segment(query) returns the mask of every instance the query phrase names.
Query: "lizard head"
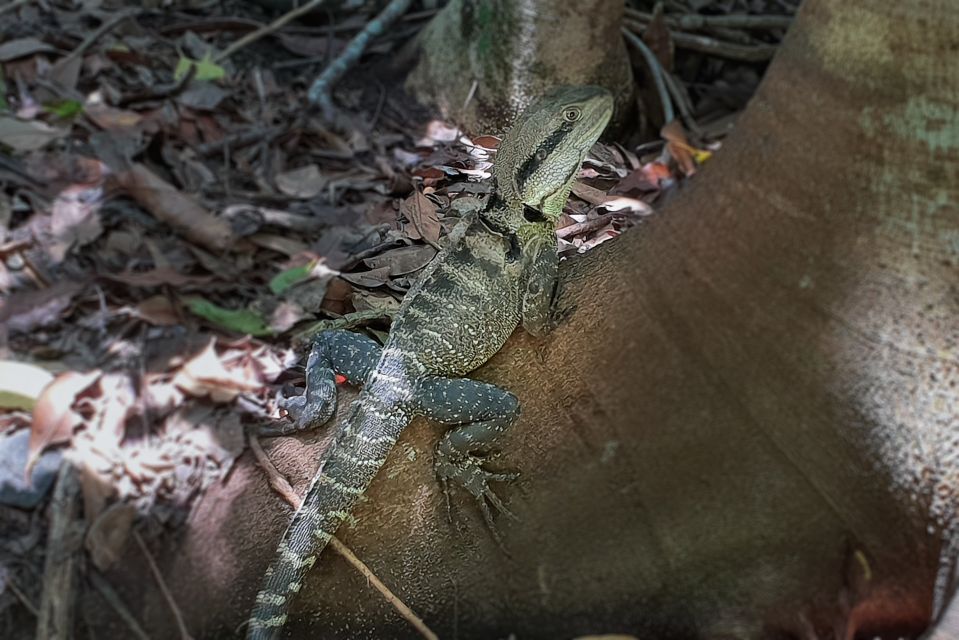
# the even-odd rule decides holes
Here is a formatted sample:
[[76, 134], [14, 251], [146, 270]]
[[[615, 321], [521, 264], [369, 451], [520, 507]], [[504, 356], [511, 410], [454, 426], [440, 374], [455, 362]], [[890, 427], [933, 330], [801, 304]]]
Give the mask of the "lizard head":
[[552, 89], [523, 112], [500, 144], [493, 171], [502, 195], [507, 202], [521, 203], [554, 219], [559, 216], [571, 185], [585, 156], [605, 128], [613, 112], [613, 98], [609, 92], [598, 86], [565, 86]]

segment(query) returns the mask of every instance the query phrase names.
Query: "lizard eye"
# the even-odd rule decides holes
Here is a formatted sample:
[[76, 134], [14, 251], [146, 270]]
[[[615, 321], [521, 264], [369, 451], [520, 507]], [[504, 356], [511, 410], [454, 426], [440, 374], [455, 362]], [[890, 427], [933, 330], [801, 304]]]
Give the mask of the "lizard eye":
[[570, 107], [565, 110], [563, 114], [564, 119], [569, 122], [573, 122], [577, 120], [581, 117], [581, 109], [574, 107]]

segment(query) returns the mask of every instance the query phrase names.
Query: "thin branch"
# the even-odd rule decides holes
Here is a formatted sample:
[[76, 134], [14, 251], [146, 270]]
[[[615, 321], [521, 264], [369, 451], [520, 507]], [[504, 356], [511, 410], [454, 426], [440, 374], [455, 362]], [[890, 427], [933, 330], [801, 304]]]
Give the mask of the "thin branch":
[[[714, 27], [723, 28], [764, 30], [769, 29], [788, 29], [792, 23], [794, 17], [782, 15], [748, 15], [744, 14], [716, 15], [682, 14], [684, 15], [670, 15], [664, 16], [668, 26], [686, 30], [698, 30]], [[630, 18], [646, 22], [652, 20], [653, 14], [626, 7], [625, 13]]]
[[[361, 574], [395, 609], [404, 618], [428, 640], [438, 640], [438, 636], [404, 603], [344, 544], [334, 536], [330, 540], [329, 545]], [[267, 475], [269, 483], [274, 490], [295, 509], [299, 509], [301, 500], [287, 480], [279, 472], [272, 463], [262, 448], [257, 437], [251, 433], [249, 438], [251, 449], [258, 464], [263, 468]]]
[[622, 32], [628, 43], [634, 46], [642, 55], [653, 77], [655, 86], [662, 105], [664, 120], [667, 123], [671, 122], [675, 117], [673, 106], [666, 88], [665, 82], [663, 78], [665, 73], [658, 59], [641, 38], [630, 31], [624, 28]]
[[[670, 34], [674, 43], [677, 47], [719, 57], [747, 62], [759, 62], [771, 59], [779, 47], [775, 45], [759, 44], [752, 46], [734, 44], [699, 35], [670, 30]], [[624, 23], [627, 30], [642, 34], [645, 30], [646, 26], [636, 21], [626, 19]]]
[[308, 13], [321, 6], [327, 0], [309, 0], [311, 1], [293, 9], [280, 17], [271, 23], [249, 33], [235, 42], [215, 57], [215, 62], [221, 62], [244, 47], [260, 39], [265, 36], [275, 32], [293, 20], [303, 15]]
[[379, 35], [408, 9], [412, 0], [393, 0], [361, 31], [354, 37], [343, 51], [315, 80], [308, 91], [308, 98], [311, 103], [320, 107], [326, 119], [331, 121], [335, 119], [336, 109], [332, 101], [331, 93], [332, 87], [340, 78], [360, 57], [371, 40]]
[[89, 575], [90, 580], [94, 587], [127, 625], [134, 636], [140, 640], [151, 640], [145, 632], [122, 601], [119, 596], [106, 579], [98, 571], [92, 571]]
[[147, 560], [151, 572], [173, 614], [180, 632], [180, 635], [183, 640], [192, 640], [179, 609], [163, 578], [161, 573], [141, 536], [135, 529], [133, 533], [134, 538]]
[[7, 578], [6, 585], [26, 609], [35, 617], [39, 617], [39, 612], [26, 595], [16, 584], [12, 578]]
[[118, 12], [113, 15], [88, 36], [75, 48], [68, 54], [67, 54], [63, 60], [69, 60], [80, 56], [100, 38], [113, 29], [125, 20], [136, 16], [140, 13], [140, 9], [127, 9]]

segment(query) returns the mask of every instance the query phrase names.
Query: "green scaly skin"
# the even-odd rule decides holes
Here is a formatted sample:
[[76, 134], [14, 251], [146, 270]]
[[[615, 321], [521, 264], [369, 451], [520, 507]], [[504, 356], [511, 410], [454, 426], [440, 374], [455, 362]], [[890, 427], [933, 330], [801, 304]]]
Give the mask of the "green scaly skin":
[[308, 362], [306, 392], [287, 403], [294, 423], [274, 430], [273, 435], [324, 424], [335, 410], [335, 373], [364, 388], [338, 432], [278, 548], [274, 562], [268, 570], [249, 621], [247, 639], [276, 638], [286, 621], [288, 604], [301, 587], [304, 575], [365, 491], [412, 417], [422, 415], [450, 427], [437, 446], [435, 464], [441, 482], [461, 485], [477, 499], [488, 524], [493, 524], [489, 506], [506, 511], [488, 483], [514, 477], [489, 471], [482, 464], [496, 440], [519, 415], [517, 398], [495, 386], [459, 377], [480, 366], [498, 351], [519, 323], [534, 336], [547, 332], [557, 269], [554, 228], [585, 155], [608, 123], [614, 105], [609, 93], [598, 87], [561, 87], [550, 92], [522, 114], [501, 143], [494, 166], [494, 190], [483, 210], [465, 218], [450, 235], [448, 245], [426, 269], [405, 297], [383, 348], [367, 337], [343, 331], [326, 331], [317, 336]]

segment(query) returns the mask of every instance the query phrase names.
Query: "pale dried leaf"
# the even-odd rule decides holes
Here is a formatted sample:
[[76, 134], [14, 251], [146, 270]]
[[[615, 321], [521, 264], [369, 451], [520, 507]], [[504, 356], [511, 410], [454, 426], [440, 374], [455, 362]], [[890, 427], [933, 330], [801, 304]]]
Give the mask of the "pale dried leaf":
[[322, 174], [318, 166], [315, 163], [276, 175], [276, 185], [280, 191], [292, 197], [302, 199], [309, 199], [318, 195], [326, 186], [328, 181]]
[[259, 381], [249, 380], [241, 372], [228, 370], [215, 351], [215, 340], [211, 340], [209, 344], [196, 356], [185, 363], [173, 380], [175, 385], [191, 395], [202, 397], [209, 396], [214, 402], [228, 402], [244, 391], [253, 391], [260, 387]]
[[33, 410], [28, 460], [26, 468], [27, 474], [45, 448], [52, 445], [68, 442], [72, 436], [74, 428], [84, 423], [83, 417], [72, 408], [77, 396], [93, 384], [102, 375], [98, 369], [85, 373], [70, 371], [60, 374], [48, 385], [40, 395]]

